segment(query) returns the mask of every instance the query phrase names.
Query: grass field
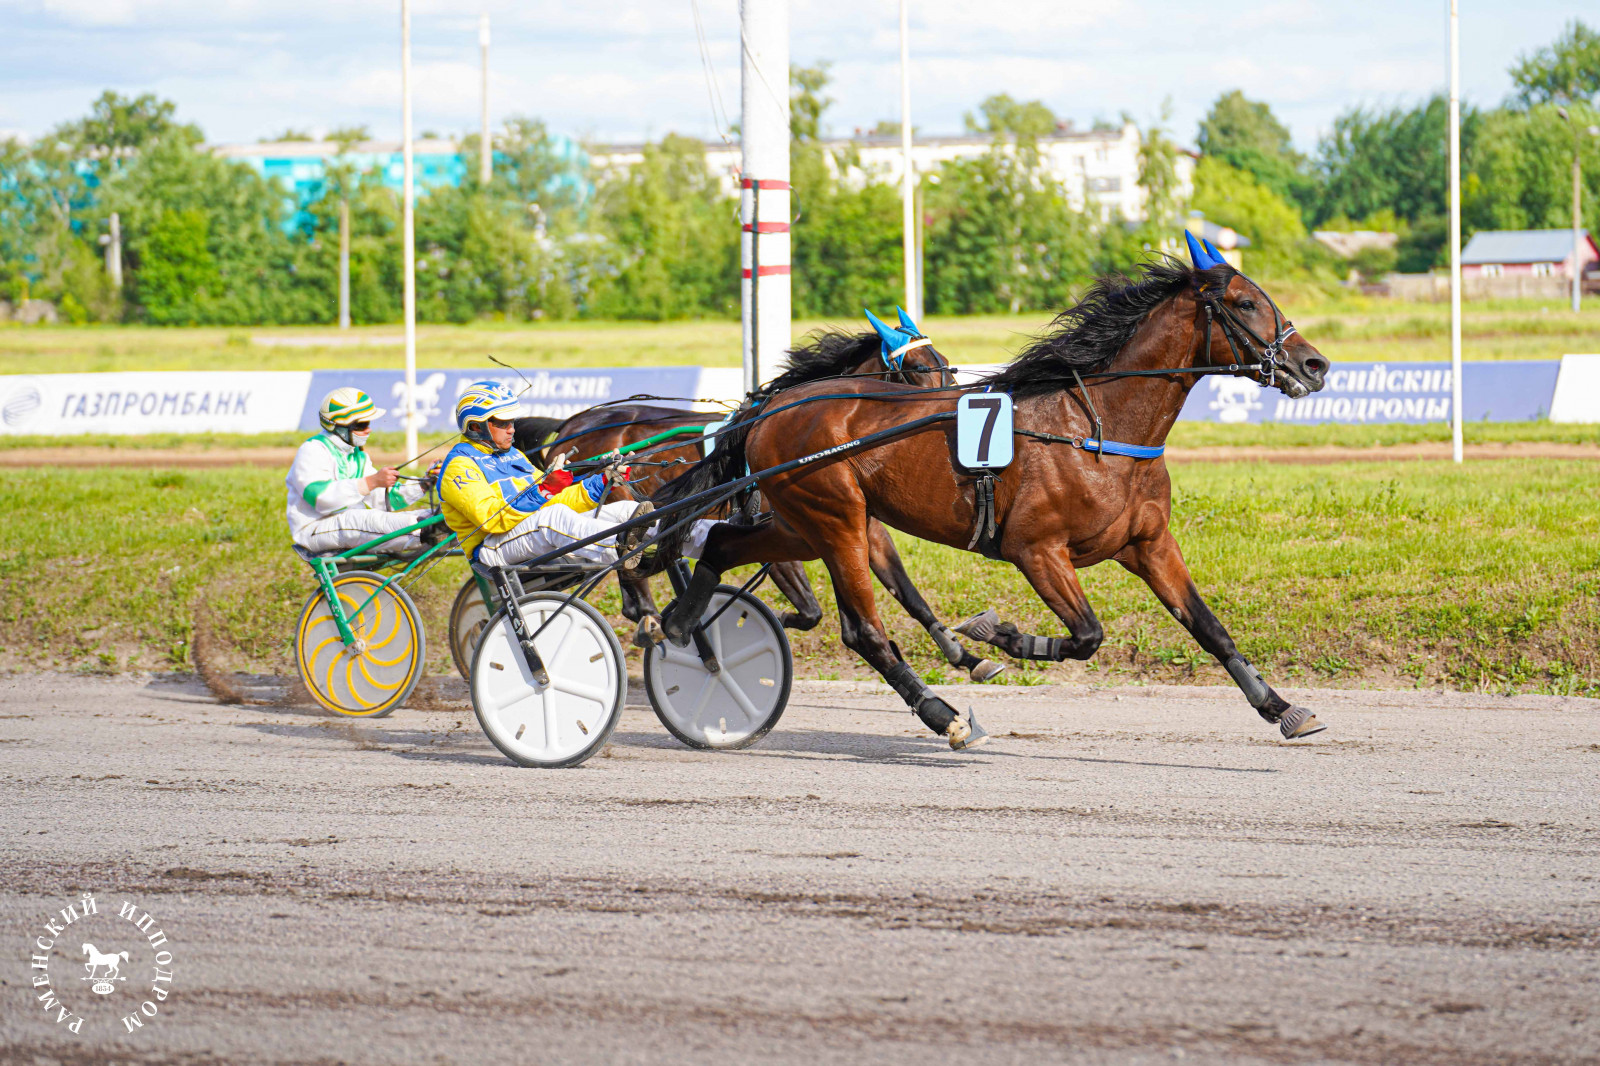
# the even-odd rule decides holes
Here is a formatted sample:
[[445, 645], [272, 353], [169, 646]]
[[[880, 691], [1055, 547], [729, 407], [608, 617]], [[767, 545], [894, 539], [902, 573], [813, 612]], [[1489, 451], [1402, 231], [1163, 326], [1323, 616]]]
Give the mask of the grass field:
[[[1244, 649], [1270, 676], [1290, 682], [1449, 686], [1487, 691], [1536, 691], [1600, 695], [1600, 474], [1593, 463], [1504, 461], [1459, 467], [1433, 463], [1302, 466], [1234, 462], [1178, 469], [1175, 527], [1202, 590]], [[197, 612], [209, 612], [229, 666], [259, 670], [292, 670], [285, 643], [312, 582], [286, 545], [281, 473], [241, 467], [195, 470], [9, 470], [0, 517], [0, 661], [8, 665], [108, 671], [191, 668]], [[1012, 668], [1001, 679], [1021, 684], [1058, 680], [1225, 680], [1133, 578], [1108, 564], [1084, 572], [1084, 584], [1107, 629], [1106, 645], [1093, 663]], [[990, 605], [1034, 633], [1060, 632], [1014, 568], [901, 537], [910, 572], [943, 618], [953, 621]], [[865, 668], [840, 646], [830, 594], [819, 580], [826, 612], [820, 629], [793, 639], [802, 677], [866, 676]], [[449, 669], [443, 615], [465, 568], [453, 559], [433, 571], [419, 586], [434, 671]], [[933, 681], [957, 680], [928, 640], [891, 602], [882, 616], [914, 665]], [[599, 601], [615, 613], [614, 586]]]
[[[343, 334], [329, 327], [287, 328], [0, 327], [0, 374], [144, 370], [288, 370], [393, 367], [402, 361], [399, 326], [360, 327]], [[489, 354], [520, 367], [660, 366], [675, 365], [735, 366], [739, 363], [740, 325], [732, 320], [666, 323], [526, 323], [420, 327], [418, 360], [421, 367], [487, 367]], [[1333, 360], [1442, 360], [1450, 358], [1448, 306], [1351, 298], [1335, 302], [1290, 291], [1284, 305], [1308, 339]], [[1600, 350], [1600, 300], [1592, 300], [1578, 317], [1554, 303], [1511, 301], [1469, 305], [1463, 317], [1465, 359], [1555, 359], [1564, 354]], [[1009, 316], [929, 317], [922, 325], [954, 364], [1006, 362], [1026, 338], [1048, 325], [1048, 313]], [[795, 337], [824, 325], [862, 326], [861, 319], [795, 322]]]

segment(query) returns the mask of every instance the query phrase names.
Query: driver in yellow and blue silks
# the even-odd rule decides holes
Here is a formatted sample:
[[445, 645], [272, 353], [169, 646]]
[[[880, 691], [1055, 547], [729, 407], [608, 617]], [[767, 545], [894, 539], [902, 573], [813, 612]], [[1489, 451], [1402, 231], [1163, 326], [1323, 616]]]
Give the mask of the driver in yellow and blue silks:
[[[526, 455], [512, 446], [520, 404], [509, 388], [490, 380], [470, 385], [457, 402], [456, 420], [464, 440], [447, 454], [438, 481], [442, 514], [469, 557], [493, 567], [513, 566], [605, 531], [651, 508], [651, 504], [632, 501], [603, 502], [607, 486], [604, 472], [576, 481], [563, 469], [546, 474], [536, 469]], [[617, 540], [612, 536], [573, 551], [564, 558], [575, 562], [606, 564], [617, 560]], [[696, 558], [713, 521], [695, 521], [683, 548], [685, 557]], [[629, 538], [625, 548], [645, 538], [643, 528]]]

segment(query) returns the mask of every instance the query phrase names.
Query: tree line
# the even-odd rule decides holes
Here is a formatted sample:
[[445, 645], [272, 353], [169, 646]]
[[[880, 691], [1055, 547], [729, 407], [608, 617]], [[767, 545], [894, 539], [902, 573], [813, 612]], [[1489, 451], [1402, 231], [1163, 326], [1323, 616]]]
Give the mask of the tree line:
[[[1192, 195], [1180, 203], [1176, 144], [1160, 122], [1144, 128], [1139, 177], [1149, 199], [1145, 220], [1104, 219], [1050, 173], [1037, 146], [1059, 123], [1043, 102], [991, 96], [965, 122], [992, 140], [992, 150], [921, 176], [925, 305], [936, 314], [1059, 309], [1090, 279], [1172, 247], [1191, 209], [1250, 238], [1246, 269], [1262, 277], [1337, 280], [1351, 268], [1309, 236], [1314, 229], [1382, 229], [1400, 234], [1397, 250], [1364, 253], [1361, 272], [1428, 270], [1446, 260], [1446, 104], [1437, 96], [1406, 107], [1348, 109], [1309, 155], [1299, 152], [1269, 105], [1235, 91], [1221, 95], [1199, 125]], [[351, 219], [351, 315], [357, 323], [395, 322], [400, 314], [400, 204], [377, 171], [363, 171], [349, 159], [364, 130], [336, 131], [341, 148], [312, 202], [291, 206], [283, 190], [248, 166], [198, 149], [203, 135], [165, 100], [105, 93], [86, 115], [30, 143], [0, 142], [0, 299], [48, 298], [71, 321], [238, 325], [334, 322], [337, 312], [339, 206]], [[418, 315], [424, 321], [593, 317], [653, 319], [738, 315], [738, 206], [707, 167], [702, 142], [672, 134], [646, 147], [640, 165], [599, 174], [559, 154], [540, 121], [514, 118], [495, 139], [494, 177], [485, 185], [476, 174], [418, 197]], [[1600, 120], [1600, 34], [1575, 21], [1551, 45], [1519, 59], [1511, 71], [1516, 93], [1497, 108], [1463, 108], [1463, 229], [1552, 228], [1570, 225], [1570, 164], [1575, 147], [1583, 161], [1586, 225], [1600, 225], [1600, 139], [1584, 132]], [[793, 303], [797, 316], [854, 316], [863, 305], [889, 306], [901, 298], [900, 190], [855, 170], [853, 153], [823, 144], [829, 71], [823, 64], [792, 71]], [[126, 277], [115, 287], [103, 265], [102, 244], [113, 211], [121, 222]], [[461, 155], [476, 156], [476, 137], [468, 137]]]

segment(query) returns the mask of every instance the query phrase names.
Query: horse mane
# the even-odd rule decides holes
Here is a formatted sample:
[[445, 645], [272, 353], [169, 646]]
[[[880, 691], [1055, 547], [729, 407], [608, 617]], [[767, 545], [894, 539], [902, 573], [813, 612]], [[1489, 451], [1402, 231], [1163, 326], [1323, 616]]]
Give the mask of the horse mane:
[[825, 378], [844, 375], [880, 350], [882, 342], [877, 332], [853, 334], [840, 330], [819, 330], [810, 335], [807, 340], [788, 351], [789, 365], [784, 372], [758, 390], [758, 395], [767, 396], [782, 390]]
[[1233, 267], [1221, 266], [1199, 271], [1169, 255], [1143, 265], [1136, 279], [1119, 272], [1098, 277], [1078, 302], [1055, 317], [1051, 330], [1028, 344], [1011, 363], [980, 382], [1021, 398], [1055, 391], [1072, 382], [1072, 372], [1103, 371], [1130, 340], [1152, 310], [1199, 280], [1206, 288], [1222, 284], [1234, 274]]

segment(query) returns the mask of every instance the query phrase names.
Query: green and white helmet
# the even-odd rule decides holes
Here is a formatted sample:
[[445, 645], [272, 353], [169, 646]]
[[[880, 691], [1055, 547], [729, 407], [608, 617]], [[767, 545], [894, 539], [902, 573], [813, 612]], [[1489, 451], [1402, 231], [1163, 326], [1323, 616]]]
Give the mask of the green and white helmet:
[[351, 386], [336, 388], [326, 396], [319, 409], [319, 420], [323, 429], [348, 443], [352, 443], [350, 427], [354, 423], [375, 421], [385, 413], [383, 409], [378, 409], [369, 395], [362, 390]]

